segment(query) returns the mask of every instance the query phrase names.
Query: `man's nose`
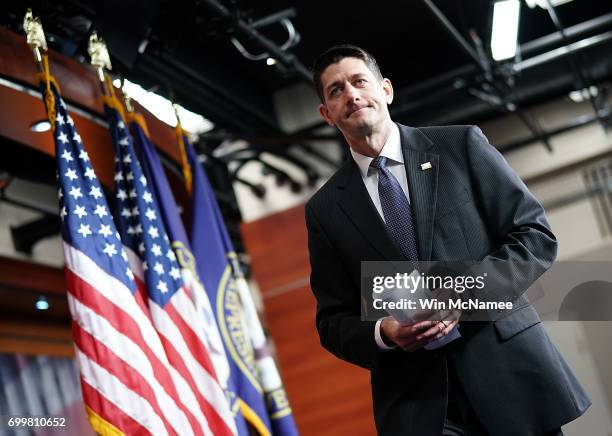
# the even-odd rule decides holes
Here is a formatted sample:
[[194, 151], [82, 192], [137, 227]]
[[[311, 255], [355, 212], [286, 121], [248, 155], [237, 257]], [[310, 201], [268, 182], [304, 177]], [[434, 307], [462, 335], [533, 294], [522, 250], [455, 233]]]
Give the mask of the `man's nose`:
[[358, 90], [354, 87], [349, 84], [345, 88], [345, 95], [347, 102], [352, 102], [357, 101], [360, 99], [360, 95]]

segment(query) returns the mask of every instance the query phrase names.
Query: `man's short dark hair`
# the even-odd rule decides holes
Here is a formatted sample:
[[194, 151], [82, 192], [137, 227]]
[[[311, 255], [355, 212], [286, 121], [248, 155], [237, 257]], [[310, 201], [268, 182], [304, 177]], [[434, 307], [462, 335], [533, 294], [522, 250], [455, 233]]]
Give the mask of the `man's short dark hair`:
[[374, 75], [378, 79], [382, 81], [383, 77], [379, 67], [375, 59], [371, 54], [359, 47], [347, 44], [333, 46], [319, 56], [315, 61], [313, 66], [312, 73], [313, 81], [318, 94], [322, 102], [325, 103], [321, 80], [321, 76], [325, 69], [331, 65], [339, 62], [343, 59], [349, 57], [357, 58], [362, 60]]

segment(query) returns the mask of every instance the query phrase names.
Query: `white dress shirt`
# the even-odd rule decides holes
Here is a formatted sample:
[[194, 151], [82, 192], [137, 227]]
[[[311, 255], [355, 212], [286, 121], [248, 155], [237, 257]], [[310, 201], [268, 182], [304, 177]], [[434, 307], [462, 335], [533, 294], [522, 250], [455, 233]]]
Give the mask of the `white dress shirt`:
[[[387, 167], [393, 175], [398, 181], [408, 200], [410, 203], [408, 184], [401, 144], [399, 128], [394, 122], [391, 132], [379, 155], [387, 158]], [[350, 148], [351, 155], [358, 166], [366, 189], [380, 216], [384, 221], [384, 216], [378, 190], [378, 171], [374, 168], [369, 168], [373, 158], [359, 153]], [[389, 350], [396, 348], [387, 346], [382, 339], [380, 331], [382, 318], [377, 321], [375, 328], [375, 340], [380, 349]]]
[[[399, 128], [394, 122], [391, 132], [379, 155], [387, 158], [387, 167], [393, 175], [398, 181], [408, 200], [410, 203], [410, 198], [407, 178], [401, 144]], [[381, 218], [384, 219], [378, 188], [378, 171], [374, 168], [369, 167], [373, 158], [359, 153], [350, 148], [351, 155], [358, 166], [365, 186]]]

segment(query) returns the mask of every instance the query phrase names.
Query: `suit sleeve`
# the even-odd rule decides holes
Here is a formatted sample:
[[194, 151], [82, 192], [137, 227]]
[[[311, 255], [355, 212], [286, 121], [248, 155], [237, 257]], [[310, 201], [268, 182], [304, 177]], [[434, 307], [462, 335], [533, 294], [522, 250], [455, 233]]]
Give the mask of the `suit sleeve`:
[[308, 232], [308, 242], [311, 270], [311, 287], [317, 300], [316, 325], [319, 334], [321, 345], [337, 357], [364, 368], [373, 369], [378, 365], [378, 355], [379, 351], [375, 341], [375, 321], [361, 321], [361, 307], [360, 292], [351, 281], [346, 270], [318, 220], [312, 207], [308, 204], [306, 208], [306, 221]]
[[531, 193], [519, 177], [507, 163], [503, 156], [492, 146], [479, 128], [472, 125], [467, 132], [467, 155], [475, 198], [490, 234], [498, 243], [496, 248], [481, 260], [478, 266], [479, 274], [487, 273], [483, 295], [473, 295], [490, 301], [515, 301], [550, 267], [556, 258], [557, 242], [547, 221], [543, 207]]

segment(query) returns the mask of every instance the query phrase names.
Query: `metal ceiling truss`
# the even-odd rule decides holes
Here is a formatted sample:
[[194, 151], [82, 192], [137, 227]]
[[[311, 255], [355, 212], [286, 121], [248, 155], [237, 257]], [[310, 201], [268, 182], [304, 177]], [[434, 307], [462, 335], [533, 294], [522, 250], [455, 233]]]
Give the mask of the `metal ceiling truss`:
[[[469, 94], [481, 100], [498, 109], [504, 109], [508, 112], [516, 114], [532, 133], [531, 141], [541, 141], [549, 151], [553, 151], [549, 140], [551, 133], [544, 130], [539, 124], [537, 120], [526, 111], [518, 106], [517, 100], [510, 99], [510, 95], [514, 81], [507, 68], [501, 67], [494, 71], [491, 67], [491, 62], [482, 45], [477, 35], [472, 36], [477, 49], [473, 48], [444, 15], [435, 5], [432, 0], [422, 0], [459, 46], [474, 62], [482, 74], [480, 86], [484, 88], [485, 93], [468, 89]], [[588, 72], [575, 60], [575, 52], [566, 49], [564, 53], [560, 52], [558, 56], [566, 55], [569, 63], [581, 89], [588, 89], [592, 82], [587, 79]], [[547, 9], [565, 47], [569, 46], [570, 42], [550, 0], [546, 0], [547, 4]], [[600, 112], [608, 110], [605, 106], [601, 107], [589, 90], [589, 98], [596, 116], [604, 127], [608, 127], [609, 119], [600, 117]], [[590, 45], [583, 44], [580, 48], [585, 48]], [[599, 38], [596, 42], [602, 42], [604, 38]], [[554, 57], [546, 59], [550, 62]]]
[[[549, 95], [566, 85], [567, 79], [560, 73], [550, 77], [544, 82], [515, 84], [511, 87], [515, 77], [563, 58], [577, 56], [580, 52], [597, 47], [612, 40], [612, 12], [563, 29], [563, 34], [558, 31], [521, 45], [519, 51], [524, 58], [513, 62], [489, 67], [490, 61], [483, 58], [484, 50], [479, 44], [477, 35], [473, 35], [474, 49], [431, 2], [427, 2], [435, 7], [433, 12], [444, 25], [449, 24], [448, 32], [454, 37], [458, 36], [457, 44], [466, 52], [473, 62], [414, 85], [396, 90], [393, 104], [390, 109], [391, 116], [398, 121], [416, 125], [444, 124], [466, 122], [482, 116], [488, 108], [492, 107], [501, 112], [510, 112], [521, 103], [539, 95]], [[574, 72], [573, 82], [592, 85], [610, 78], [609, 55], [591, 63], [591, 70], [601, 72], [595, 78], [584, 65], [583, 82], [578, 81]], [[533, 125], [529, 130], [533, 132], [530, 138], [501, 146], [500, 149], [508, 150], [527, 145], [537, 140], [546, 140], [560, 131], [580, 125], [580, 120], [573, 120], [561, 128], [550, 131], [540, 130], [537, 135]], [[291, 135], [310, 135], [327, 125], [322, 121], [294, 131]], [[604, 103], [598, 102], [598, 120], [606, 124], [611, 121], [605, 115], [607, 110]], [[472, 101], [462, 99], [459, 105], [446, 104], [443, 109], [438, 109], [440, 102], [453, 102], [460, 95], [470, 95]], [[426, 117], [422, 115], [427, 107], [436, 107], [435, 115]], [[502, 92], [492, 86], [491, 81], [495, 81]]]

